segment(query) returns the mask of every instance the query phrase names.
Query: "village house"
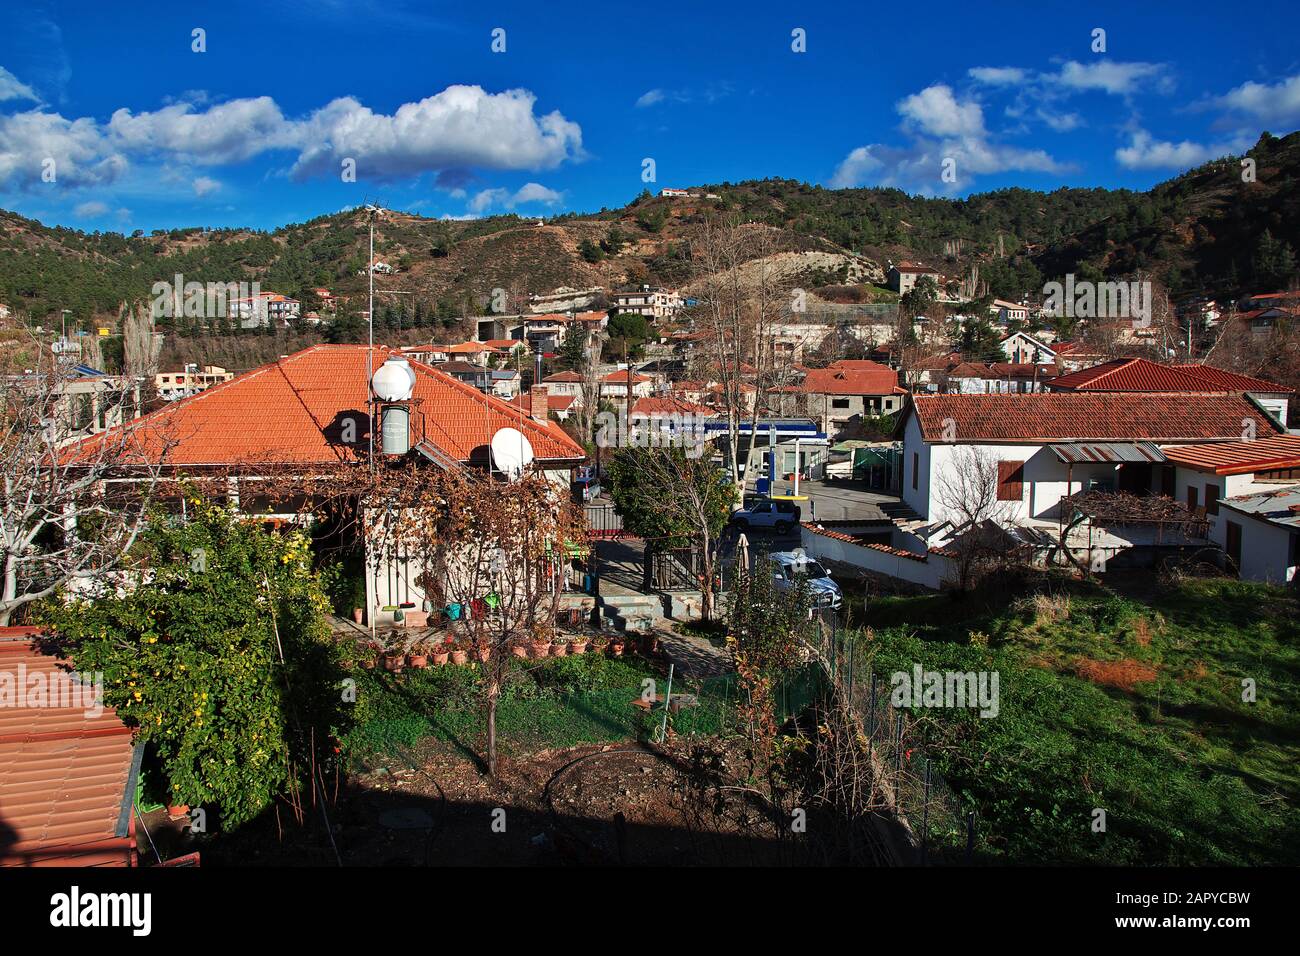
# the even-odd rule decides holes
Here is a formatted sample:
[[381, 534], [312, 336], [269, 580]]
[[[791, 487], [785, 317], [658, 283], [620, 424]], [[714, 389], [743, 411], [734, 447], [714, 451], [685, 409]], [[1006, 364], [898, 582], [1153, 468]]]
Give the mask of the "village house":
[[1258, 405], [1285, 425], [1294, 389], [1275, 383], [1218, 369], [1207, 365], [1161, 365], [1142, 358], [1117, 359], [1057, 377], [1047, 383], [1048, 390], [1063, 392], [1160, 392], [1177, 391], [1193, 393], [1239, 393], [1249, 395]]
[[833, 436], [839, 436], [868, 417], [872, 418], [895, 413], [903, 407], [908, 393], [899, 384], [897, 372], [887, 366], [868, 360], [840, 360], [823, 369], [806, 369], [799, 383], [773, 388], [769, 393], [769, 400], [783, 417], [808, 417], [819, 422], [819, 430]]
[[903, 261], [895, 265], [891, 265], [887, 272], [887, 283], [889, 288], [901, 296], [911, 291], [922, 277], [928, 276], [934, 280], [937, 288], [942, 286], [942, 275], [936, 270], [914, 263]]
[[212, 386], [230, 380], [235, 374], [219, 366], [187, 364], [182, 372], [160, 372], [154, 376], [155, 389], [160, 398], [166, 401], [174, 401], [199, 392]]
[[300, 302], [279, 293], [271, 292], [262, 292], [255, 296], [231, 299], [228, 304], [228, 318], [238, 321], [241, 328], [246, 329], [268, 327], [275, 323], [283, 325], [300, 315]]
[[630, 369], [613, 371], [600, 379], [600, 395], [602, 399], [607, 399], [621, 404], [626, 402], [630, 391], [633, 400], [649, 397], [654, 393], [654, 380], [649, 376], [640, 374]]
[[1031, 393], [1046, 390], [1046, 382], [1054, 376], [1056, 366], [1015, 363], [987, 363], [961, 362], [941, 373], [938, 390], [945, 393], [968, 394]]
[[574, 410], [576, 399], [570, 395], [552, 393], [544, 386], [535, 386], [528, 391], [518, 394], [510, 400], [511, 404], [527, 410], [536, 417], [541, 411], [540, 401], [543, 397], [546, 403], [545, 410], [546, 414], [560, 421], [568, 421]]
[[1015, 303], [1000, 299], [995, 299], [989, 307], [989, 312], [997, 323], [1004, 326], [1011, 322], [1024, 322], [1028, 320], [1029, 312], [1027, 305]]
[[1036, 336], [1022, 330], [1003, 336], [1000, 342], [1001, 349], [1011, 363], [1051, 365], [1056, 362], [1057, 353], [1042, 336]]
[[613, 297], [615, 311], [622, 313], [632, 313], [641, 315], [653, 321], [674, 318], [684, 305], [683, 300], [679, 293], [673, 290], [653, 289], [644, 285], [640, 290], [615, 293]]
[[1241, 578], [1277, 584], [1294, 584], [1300, 564], [1300, 485], [1293, 484], [1286, 487], [1223, 499], [1219, 513], [1221, 517], [1212, 530], [1213, 540], [1225, 551], [1229, 568], [1236, 571]]
[[[365, 345], [315, 345], [171, 404], [130, 423], [141, 464], [163, 465], [168, 477], [220, 475], [231, 506], [266, 521], [305, 522], [296, 502], [271, 500], [260, 491], [268, 477], [322, 472], [332, 465], [366, 461], [371, 454], [383, 462], [406, 461], [429, 468], [497, 471], [489, 443], [502, 428], [514, 429], [530, 442], [533, 452], [531, 467], [568, 494], [572, 469], [585, 461], [585, 451], [548, 417], [545, 398], [525, 409], [485, 393], [434, 367], [406, 359], [399, 351], [376, 345], [371, 355]], [[361, 542], [366, 555], [366, 620], [373, 624], [391, 625], [400, 604], [419, 608], [430, 599], [418, 565], [401, 554], [392, 555], [369, 539]], [[408, 370], [412, 381], [406, 432], [372, 424], [371, 390], [367, 377], [391, 359]], [[131, 483], [131, 461], [123, 461], [120, 482]], [[75, 464], [78, 445], [68, 459]]]
[[996, 469], [997, 497], [1005, 523], [1059, 523], [1062, 498], [1087, 490], [1173, 495], [1175, 490], [1162, 446], [1239, 442], [1245, 426], [1262, 438], [1280, 433], [1276, 423], [1243, 395], [1176, 393], [1047, 393], [1020, 395], [916, 395], [906, 413], [903, 428], [903, 500], [921, 518], [933, 523], [954, 518], [959, 510], [952, 499], [961, 484], [959, 477], [981, 463]]

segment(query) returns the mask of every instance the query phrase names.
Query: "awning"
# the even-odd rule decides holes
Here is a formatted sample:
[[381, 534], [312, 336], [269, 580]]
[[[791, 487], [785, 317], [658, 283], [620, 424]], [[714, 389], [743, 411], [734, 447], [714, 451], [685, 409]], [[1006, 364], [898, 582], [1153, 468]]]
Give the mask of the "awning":
[[1165, 463], [1167, 459], [1158, 446], [1149, 442], [1122, 443], [1118, 442], [1080, 442], [1076, 443], [1056, 444], [1051, 446], [1053, 452], [1059, 460], [1068, 464], [1089, 463]]

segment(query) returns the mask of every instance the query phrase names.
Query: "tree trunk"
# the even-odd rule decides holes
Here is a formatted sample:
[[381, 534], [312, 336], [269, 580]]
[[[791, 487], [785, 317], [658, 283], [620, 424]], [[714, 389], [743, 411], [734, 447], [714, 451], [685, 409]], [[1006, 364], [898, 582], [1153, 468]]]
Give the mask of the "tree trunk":
[[[494, 678], [489, 685], [487, 697], [487, 757], [489, 777], [493, 778], [497, 776], [496, 718], [500, 690], [500, 681]], [[497, 661], [492, 661], [495, 666]]]

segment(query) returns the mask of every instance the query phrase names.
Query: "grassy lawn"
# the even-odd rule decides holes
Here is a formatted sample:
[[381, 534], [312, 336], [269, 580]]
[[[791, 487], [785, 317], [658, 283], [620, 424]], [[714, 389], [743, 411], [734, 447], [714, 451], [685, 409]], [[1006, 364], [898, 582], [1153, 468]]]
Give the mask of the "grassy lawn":
[[[1079, 583], [1060, 584], [1049, 593], [1016, 599], [987, 593], [959, 600], [944, 594], [869, 600], [860, 616], [875, 636], [859, 645], [883, 675], [920, 663], [926, 670], [996, 670], [1000, 676], [1000, 714], [994, 718], [934, 708], [921, 711], [933, 752], [948, 783], [978, 810], [992, 855], [1008, 862], [1090, 862], [1114, 864], [1241, 864], [1300, 863], [1300, 607], [1294, 595], [1278, 589], [1228, 580], [1189, 580], [1175, 585], [1130, 587], [1127, 594]], [[1093, 808], [1106, 809], [1106, 833], [1092, 833]], [[1245, 679], [1255, 681], [1256, 701], [1242, 701]]]
[[[597, 743], [645, 739], [657, 732], [663, 712], [650, 713], [632, 703], [641, 696], [644, 679], [655, 679], [660, 695], [666, 690], [666, 676], [638, 657], [612, 658], [591, 654], [541, 661], [513, 660], [512, 674], [498, 709], [499, 745], [506, 754]], [[485, 737], [486, 719], [479, 695], [480, 668], [471, 665], [432, 667], [393, 675], [379, 670], [354, 672], [358, 684], [356, 724], [343, 741], [346, 753], [353, 759], [390, 751], [395, 746], [409, 747], [432, 735], [470, 750], [479, 750]], [[722, 731], [728, 710], [725, 684], [713, 682], [701, 689], [676, 683], [673, 694], [690, 692], [699, 696], [699, 704], [670, 717], [670, 727], [682, 735], [710, 735]]]

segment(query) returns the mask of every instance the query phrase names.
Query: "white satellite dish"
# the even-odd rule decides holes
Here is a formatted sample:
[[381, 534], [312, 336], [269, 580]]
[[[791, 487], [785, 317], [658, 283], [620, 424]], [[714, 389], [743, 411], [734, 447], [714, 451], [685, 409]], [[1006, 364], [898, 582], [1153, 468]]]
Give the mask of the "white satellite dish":
[[534, 458], [534, 451], [527, 437], [520, 430], [510, 427], [504, 427], [497, 430], [492, 437], [490, 444], [493, 466], [512, 479], [519, 477]]

